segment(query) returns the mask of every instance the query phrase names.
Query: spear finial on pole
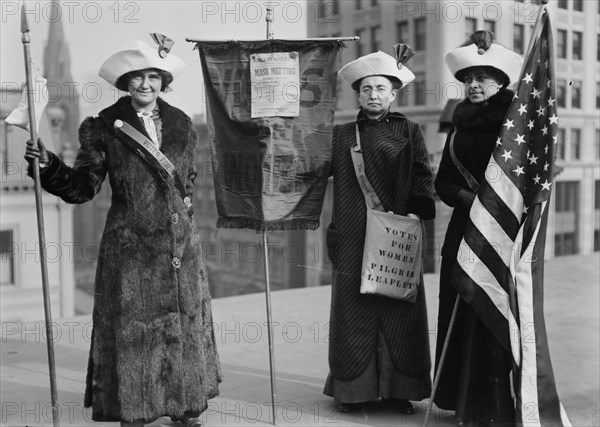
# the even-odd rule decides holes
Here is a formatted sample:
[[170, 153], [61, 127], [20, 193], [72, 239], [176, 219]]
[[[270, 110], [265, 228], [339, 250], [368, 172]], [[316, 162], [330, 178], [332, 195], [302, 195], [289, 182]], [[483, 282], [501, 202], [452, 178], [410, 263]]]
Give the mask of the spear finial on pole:
[[273, 7], [271, 3], [268, 3], [266, 10], [267, 11], [265, 19], [267, 24], [266, 38], [269, 39], [273, 39], [274, 37], [274, 31], [272, 30], [273, 14]]
[[[51, 308], [48, 281], [46, 248], [40, 178], [39, 160], [36, 156], [33, 161], [32, 165], [38, 233], [42, 283], [43, 298], [45, 317], [46, 336], [50, 382], [52, 409], [53, 423], [54, 427], [59, 427], [59, 418], [54, 353]], [[34, 100], [34, 91], [31, 65], [29, 28], [27, 20], [25, 1], [21, 2], [21, 28], [25, 67], [26, 77], [26, 89], [28, 106], [30, 139], [33, 143], [37, 143], [38, 139]]]

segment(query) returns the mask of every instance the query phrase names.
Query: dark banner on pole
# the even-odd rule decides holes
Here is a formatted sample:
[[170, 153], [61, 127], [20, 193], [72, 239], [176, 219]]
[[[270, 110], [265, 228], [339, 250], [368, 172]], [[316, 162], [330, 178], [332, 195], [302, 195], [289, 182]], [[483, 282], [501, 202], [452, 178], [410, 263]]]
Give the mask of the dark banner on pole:
[[337, 80], [336, 58], [344, 43], [340, 41], [288, 41], [272, 39], [261, 41], [197, 42], [204, 78], [207, 103], [207, 115], [218, 216], [217, 227], [271, 230], [314, 229], [318, 227], [329, 172]]

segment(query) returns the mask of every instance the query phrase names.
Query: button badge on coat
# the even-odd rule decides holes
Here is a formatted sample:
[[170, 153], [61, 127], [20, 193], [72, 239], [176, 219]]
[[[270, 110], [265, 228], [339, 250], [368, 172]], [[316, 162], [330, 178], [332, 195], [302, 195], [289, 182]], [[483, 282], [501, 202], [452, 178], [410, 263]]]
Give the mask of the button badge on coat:
[[173, 257], [172, 260], [172, 266], [176, 269], [180, 268], [181, 264], [181, 262], [179, 258], [177, 257]]
[[172, 213], [171, 217], [172, 221], [172, 224], [176, 224], [178, 223], [180, 218], [179, 213], [175, 213], [177, 212], [173, 213]]

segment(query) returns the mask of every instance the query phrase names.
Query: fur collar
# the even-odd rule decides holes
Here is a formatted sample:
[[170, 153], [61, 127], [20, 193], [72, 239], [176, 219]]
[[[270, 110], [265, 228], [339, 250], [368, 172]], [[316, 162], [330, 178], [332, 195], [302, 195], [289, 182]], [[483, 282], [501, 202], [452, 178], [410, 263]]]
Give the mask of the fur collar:
[[500, 89], [500, 91], [483, 103], [474, 104], [469, 101], [468, 98], [457, 105], [453, 114], [453, 124], [458, 131], [469, 131], [491, 129], [496, 129], [500, 128], [504, 120], [507, 111], [513, 98], [514, 92], [507, 89]]
[[[130, 96], [125, 96], [120, 98], [117, 102], [103, 110], [99, 114], [99, 116], [109, 130], [114, 133], [114, 120], [119, 119], [128, 123], [141, 133], [149, 137], [145, 128], [132, 105]], [[160, 97], [157, 97], [157, 104], [160, 116], [164, 125], [175, 121], [176, 117], [183, 113], [178, 109], [170, 105]]]

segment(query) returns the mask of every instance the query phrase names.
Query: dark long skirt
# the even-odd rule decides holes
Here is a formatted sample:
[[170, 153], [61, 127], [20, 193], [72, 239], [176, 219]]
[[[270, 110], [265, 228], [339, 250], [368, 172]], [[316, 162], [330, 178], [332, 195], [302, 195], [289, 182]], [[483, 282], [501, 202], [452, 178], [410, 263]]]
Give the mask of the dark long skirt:
[[[448, 348], [436, 394], [435, 403], [440, 409], [455, 410], [457, 422], [477, 421], [486, 425], [493, 421], [494, 425], [513, 426], [515, 421], [514, 401], [511, 395], [510, 374], [512, 367], [511, 356], [491, 334], [470, 305], [461, 300]], [[437, 340], [435, 366], [437, 373], [439, 361], [457, 294], [452, 283], [452, 273], [456, 260], [443, 258], [440, 275], [440, 285]]]

